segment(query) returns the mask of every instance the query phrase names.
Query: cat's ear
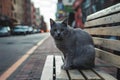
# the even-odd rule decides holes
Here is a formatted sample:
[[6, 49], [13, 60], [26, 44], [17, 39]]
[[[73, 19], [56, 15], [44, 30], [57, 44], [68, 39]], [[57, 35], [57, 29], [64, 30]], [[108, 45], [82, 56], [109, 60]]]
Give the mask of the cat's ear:
[[68, 23], [68, 18], [65, 18], [62, 23], [62, 25], [63, 23], [66, 27]]
[[55, 23], [55, 21], [50, 18], [50, 22], [51, 28]]

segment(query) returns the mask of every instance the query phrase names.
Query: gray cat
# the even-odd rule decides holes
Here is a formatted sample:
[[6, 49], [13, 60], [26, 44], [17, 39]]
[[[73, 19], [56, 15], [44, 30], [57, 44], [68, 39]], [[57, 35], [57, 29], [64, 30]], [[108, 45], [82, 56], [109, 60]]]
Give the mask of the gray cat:
[[65, 21], [59, 22], [55, 22], [54, 20], [50, 19], [50, 24], [51, 28], [50, 32], [55, 41], [57, 48], [63, 52], [64, 58], [64, 63], [61, 68], [65, 70], [74, 69], [89, 69], [94, 67], [95, 53], [95, 51], [93, 41], [90, 35], [84, 31], [79, 28], [74, 29], [72, 28], [68, 25], [67, 24], [67, 19], [63, 20]]

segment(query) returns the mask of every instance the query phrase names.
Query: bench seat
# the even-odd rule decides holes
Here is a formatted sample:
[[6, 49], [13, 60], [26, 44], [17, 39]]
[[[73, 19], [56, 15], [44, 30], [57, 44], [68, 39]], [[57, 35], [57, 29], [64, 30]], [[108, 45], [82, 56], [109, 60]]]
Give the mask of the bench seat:
[[87, 70], [69, 70], [65, 71], [67, 70], [62, 70], [61, 67], [62, 63], [63, 65], [63, 60], [61, 56], [55, 55], [57, 56], [52, 55], [48, 55], [46, 59], [42, 74], [41, 79], [42, 80], [118, 80], [112, 76], [108, 74], [103, 71], [101, 71], [95, 68]]

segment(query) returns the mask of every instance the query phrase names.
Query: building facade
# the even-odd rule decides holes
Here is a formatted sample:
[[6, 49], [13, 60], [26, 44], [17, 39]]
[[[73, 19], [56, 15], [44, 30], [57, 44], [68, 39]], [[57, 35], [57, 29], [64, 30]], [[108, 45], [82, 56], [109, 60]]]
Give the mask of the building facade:
[[0, 14], [4, 15], [8, 15], [7, 16], [12, 18], [13, 16], [14, 18], [13, 13], [14, 7], [12, 1], [10, 0], [0, 0]]
[[30, 25], [32, 25], [31, 12], [31, 1], [29, 0], [24, 0], [24, 7], [23, 5], [24, 9], [24, 20], [23, 24], [26, 25], [32, 26]]
[[58, 0], [57, 6], [57, 10], [56, 17], [58, 20], [61, 19], [63, 19], [65, 15], [64, 9], [64, 5], [62, 0]]
[[24, 4], [24, 0], [13, 0], [15, 10], [14, 8], [14, 14], [16, 21], [17, 19], [17, 24], [23, 24], [24, 16], [24, 10], [23, 6]]
[[41, 29], [40, 28], [40, 12], [39, 8], [34, 8], [37, 9], [35, 11], [36, 15], [35, 13], [36, 17], [36, 24], [37, 28]]
[[35, 7], [33, 3], [31, 3], [31, 22], [33, 27], [36, 28], [36, 11]]
[[[33, 18], [31, 15], [33, 14], [32, 11], [31, 0], [0, 0], [0, 24], [1, 24], [5, 23], [3, 24], [10, 25], [7, 23], [12, 23], [12, 26], [19, 25], [17, 24], [23, 25], [27, 25], [31, 26], [33, 23], [32, 17]], [[1, 20], [4, 18], [5, 18], [5, 20]]]
[[14, 12], [13, 0], [0, 0], [0, 25], [4, 26], [5, 25], [13, 26], [11, 25], [13, 24], [11, 23], [16, 22]]
[[72, 6], [75, 0], [63, 0], [63, 4], [66, 6]]

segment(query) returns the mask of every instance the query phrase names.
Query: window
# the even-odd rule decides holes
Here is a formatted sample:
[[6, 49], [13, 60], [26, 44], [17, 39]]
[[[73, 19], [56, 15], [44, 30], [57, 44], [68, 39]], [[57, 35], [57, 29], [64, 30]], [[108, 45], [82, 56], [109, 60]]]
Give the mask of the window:
[[2, 5], [0, 5], [0, 9], [2, 9]]
[[16, 4], [16, 0], [14, 0], [14, 4]]
[[73, 0], [69, 0], [69, 3], [73, 2], [71, 1]]
[[17, 15], [16, 14], [15, 12], [14, 15], [15, 19]]
[[14, 6], [12, 4], [11, 6], [11, 10], [14, 10]]
[[0, 6], [0, 13], [2, 13], [2, 6]]

